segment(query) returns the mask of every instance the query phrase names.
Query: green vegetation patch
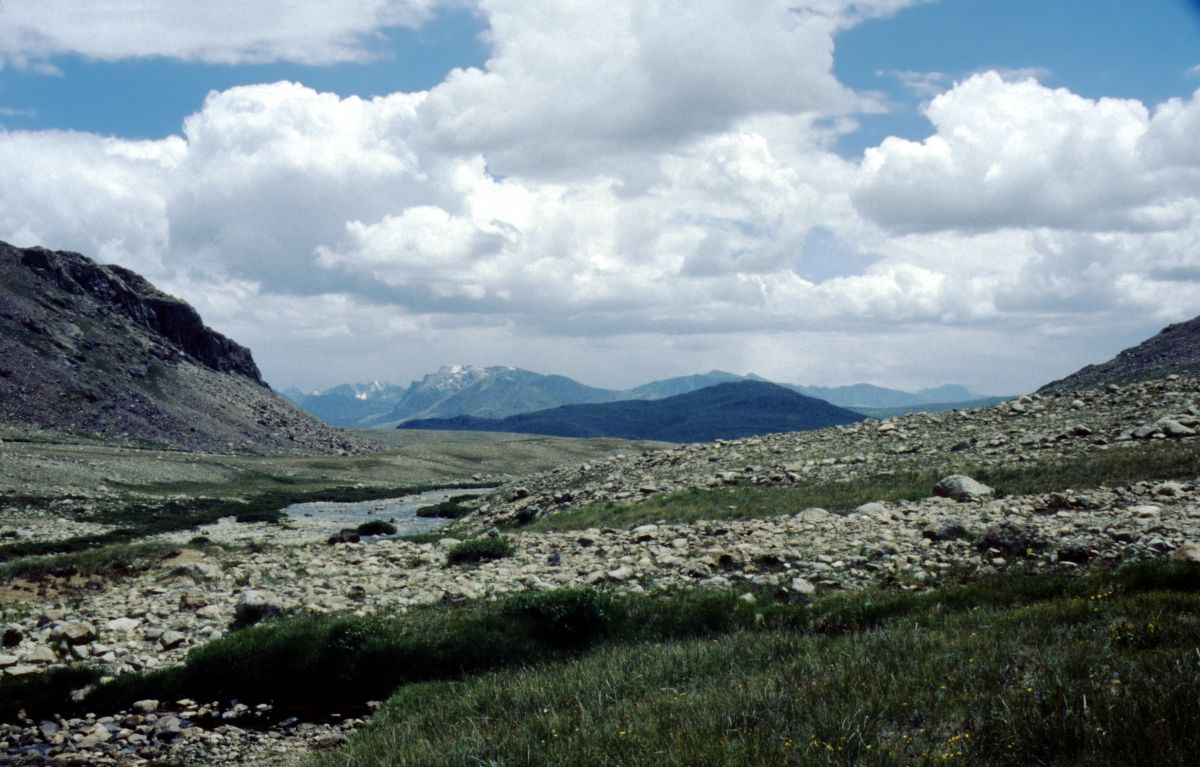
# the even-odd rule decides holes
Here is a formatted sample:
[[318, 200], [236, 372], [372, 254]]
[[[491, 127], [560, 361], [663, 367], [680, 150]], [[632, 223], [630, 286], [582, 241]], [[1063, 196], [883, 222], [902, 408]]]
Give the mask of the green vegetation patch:
[[69, 553], [19, 558], [0, 564], [0, 581], [16, 578], [25, 578], [33, 580], [49, 577], [90, 576], [101, 575], [108, 576], [129, 574], [150, 567], [177, 547], [165, 543], [134, 543], [109, 545]]
[[743, 630], [717, 637], [652, 644], [615, 644], [555, 666], [505, 670], [463, 680], [414, 684], [401, 689], [345, 749], [312, 760], [319, 767], [382, 765], [619, 765], [685, 767], [696, 765], [795, 765], [897, 767], [901, 765], [1063, 765], [1098, 767], [1119, 764], [1192, 765], [1200, 754], [1200, 722], [1197, 594], [1158, 593], [1123, 596], [1059, 597], [1029, 606], [986, 607], [943, 615], [925, 611], [886, 622], [878, 629], [837, 637], [782, 631]]
[[0, 676], [0, 721], [10, 723], [18, 721], [20, 712], [26, 711], [36, 716], [39, 712], [49, 716], [63, 708], [71, 700], [73, 691], [85, 688], [98, 682], [103, 673], [97, 668], [78, 666], [56, 668], [27, 676]]
[[459, 519], [471, 513], [476, 507], [469, 502], [476, 500], [479, 496], [472, 494], [454, 495], [442, 502], [420, 508], [416, 512], [416, 517], [429, 518]]
[[394, 524], [381, 520], [371, 520], [357, 526], [353, 532], [365, 536], [394, 535], [398, 531]]
[[1140, 480], [1193, 479], [1200, 461], [1200, 441], [1129, 445], [1080, 453], [1071, 457], [1011, 466], [987, 467], [949, 461], [939, 467], [908, 471], [886, 472], [844, 480], [807, 481], [789, 486], [738, 485], [716, 488], [697, 488], [653, 496], [637, 502], [603, 502], [549, 514], [523, 527], [532, 531], [561, 531], [605, 527], [630, 527], [653, 522], [679, 523], [760, 518], [793, 514], [811, 507], [839, 510], [852, 509], [863, 503], [913, 501], [929, 497], [940, 479], [952, 473], [964, 473], [996, 489], [1000, 495], [1021, 495], [1121, 484]]
[[516, 552], [514, 546], [504, 537], [479, 537], [460, 542], [451, 547], [447, 553], [447, 564], [451, 565], [466, 564], [506, 558]]
[[[732, 590], [689, 590], [660, 595], [612, 594], [585, 589], [516, 595], [502, 601], [424, 608], [402, 616], [291, 616], [237, 631], [192, 650], [181, 667], [120, 676], [76, 701], [64, 695], [32, 695], [44, 673], [29, 676], [28, 688], [0, 690], [13, 709], [25, 708], [31, 717], [120, 709], [141, 698], [273, 702], [279, 710], [334, 710], [382, 698], [412, 683], [453, 680], [509, 668], [529, 669], [569, 661], [596, 649], [633, 655], [663, 651], [654, 645], [705, 639], [695, 647], [718, 646], [734, 635], [747, 634], [763, 644], [808, 641], [815, 647], [854, 647], [880, 631], [907, 634], [942, 631], [947, 639], [961, 628], [961, 652], [986, 657], [994, 643], [1019, 635], [1025, 622], [1041, 626], [1038, 643], [1062, 644], [1064, 653], [1076, 642], [1090, 643], [1095, 669], [1144, 652], [1168, 652], [1173, 663], [1200, 645], [1200, 565], [1158, 561], [1110, 572], [1100, 571], [1082, 577], [1010, 574], [918, 594], [876, 590], [831, 595], [811, 602], [784, 600], [771, 591], [756, 592], [753, 601]], [[980, 678], [992, 684], [1033, 673], [1011, 658], [994, 667], [979, 666]], [[880, 674], [913, 650], [911, 645], [879, 646]], [[607, 692], [583, 690], [581, 700], [601, 700]], [[925, 678], [922, 684], [944, 684], [946, 673]], [[784, 690], [791, 681], [781, 677], [770, 683]], [[380, 764], [405, 763], [402, 757], [381, 758]]]

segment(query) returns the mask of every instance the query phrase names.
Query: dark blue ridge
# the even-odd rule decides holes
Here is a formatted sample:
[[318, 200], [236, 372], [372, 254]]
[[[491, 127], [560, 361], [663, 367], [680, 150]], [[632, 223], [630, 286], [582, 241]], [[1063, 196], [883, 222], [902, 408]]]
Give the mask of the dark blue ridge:
[[414, 420], [403, 423], [397, 428], [410, 429], [507, 432], [583, 438], [614, 437], [683, 443], [730, 439], [772, 433], [818, 429], [866, 420], [863, 415], [770, 383], [755, 381], [741, 381], [720, 384], [660, 400], [634, 400], [597, 404], [569, 405], [501, 418], [456, 417]]

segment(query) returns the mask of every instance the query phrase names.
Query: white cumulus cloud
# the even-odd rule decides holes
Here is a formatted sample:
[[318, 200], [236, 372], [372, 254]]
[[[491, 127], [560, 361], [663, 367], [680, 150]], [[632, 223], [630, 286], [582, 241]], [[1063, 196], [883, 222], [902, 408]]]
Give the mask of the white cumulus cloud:
[[56, 55], [73, 54], [101, 60], [159, 57], [224, 64], [278, 61], [318, 64], [367, 59], [379, 52], [375, 38], [383, 28], [419, 25], [428, 20], [438, 6], [467, 5], [456, 0], [276, 0], [130, 3], [119, 0], [6, 0], [0, 7], [0, 60], [21, 67], [42, 63]]
[[[858, 161], [834, 151], [845, 117], [868, 105], [832, 75], [833, 36], [868, 15], [893, 12], [905, 3], [749, 0], [743, 3], [522, 3], [483, 0], [494, 55], [483, 70], [459, 71], [428, 92], [348, 99], [285, 81], [213, 92], [183, 124], [180, 136], [161, 141], [130, 141], [77, 133], [0, 131], [0, 239], [71, 249], [131, 267], [196, 304], [210, 324], [252, 346], [272, 383], [325, 386], [356, 378], [412, 378], [445, 362], [519, 365], [621, 387], [658, 375], [722, 367], [805, 383], [879, 382], [921, 386], [956, 379], [985, 391], [1012, 391], [1041, 383], [1111, 342], [1200, 311], [1200, 193], [1197, 185], [1200, 96], [1151, 105], [1132, 100], [1094, 99], [993, 73], [976, 74], [933, 98], [926, 108], [933, 127], [924, 142], [889, 138]], [[433, 5], [361, 1], [363, 31], [386, 23], [418, 23]], [[320, 46], [347, 39], [345, 56], [367, 49], [333, 22], [320, 45], [292, 36], [272, 57], [333, 56]], [[161, 42], [163, 49], [203, 51], [214, 40]], [[262, 49], [234, 36], [219, 56]], [[91, 55], [120, 57], [114, 35]]]
[[925, 111], [937, 131], [921, 143], [892, 137], [866, 152], [853, 197], [862, 213], [894, 231], [973, 230], [1042, 226], [1085, 231], [1174, 229], [1200, 213], [1200, 176], [1186, 166], [1196, 160], [1196, 142], [1188, 140], [1200, 114], [1200, 98], [1167, 102], [1154, 114], [1140, 101], [1124, 99], [1087, 99], [1064, 89], [1050, 89], [1031, 79], [1010, 83], [995, 72], [975, 75], [932, 100]]

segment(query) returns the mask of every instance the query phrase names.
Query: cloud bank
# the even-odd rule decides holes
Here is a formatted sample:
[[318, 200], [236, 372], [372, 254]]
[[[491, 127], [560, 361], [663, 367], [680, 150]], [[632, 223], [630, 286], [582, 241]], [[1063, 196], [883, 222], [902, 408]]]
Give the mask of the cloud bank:
[[[134, 268], [198, 305], [208, 322], [251, 346], [272, 383], [321, 386], [356, 378], [412, 378], [447, 361], [516, 364], [607, 385], [629, 385], [656, 376], [723, 367], [806, 384], [869, 380], [914, 387], [955, 379], [987, 391], [1026, 390], [1200, 309], [1200, 93], [1159, 104], [1082, 96], [988, 71], [953, 84], [926, 77], [921, 87], [943, 88], [925, 107], [932, 131], [922, 142], [889, 138], [857, 159], [840, 156], [834, 144], [858, 112], [880, 108], [832, 75], [835, 35], [868, 16], [894, 13], [906, 3], [749, 0], [725, 4], [613, 2], [591, 5], [481, 0], [476, 9], [489, 20], [493, 54], [483, 70], [458, 70], [428, 92], [346, 99], [286, 81], [213, 92], [168, 140], [131, 141], [70, 132], [0, 132], [0, 239], [72, 249]], [[106, 59], [149, 54], [210, 61], [281, 59], [321, 63], [372, 55], [370, 37], [391, 24], [419, 24], [437, 10], [433, 2], [360, 1], [350, 4], [291, 3], [296, 18], [261, 37], [222, 34], [191, 10], [150, 11], [136, 33], [113, 28], [109, 2], [83, 4], [98, 33], [88, 37], [52, 2], [37, 23], [20, 2], [4, 7], [27, 25], [0, 35], [0, 57], [27, 65], [63, 50]], [[259, 14], [269, 3], [226, 8], [232, 14]]]

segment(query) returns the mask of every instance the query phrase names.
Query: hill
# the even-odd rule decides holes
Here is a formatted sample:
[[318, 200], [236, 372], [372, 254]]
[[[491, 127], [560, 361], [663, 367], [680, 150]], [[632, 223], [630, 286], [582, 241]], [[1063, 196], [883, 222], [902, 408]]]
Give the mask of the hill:
[[623, 398], [619, 392], [591, 387], [562, 375], [545, 375], [512, 367], [496, 366], [485, 368], [465, 366], [447, 366], [413, 385], [391, 413], [389, 420], [404, 421], [419, 418], [436, 418], [466, 414], [483, 418], [499, 418], [542, 410], [568, 404], [589, 404], [609, 402]]
[[195, 308], [162, 292], [140, 276], [119, 266], [102, 266], [79, 254], [35, 248], [22, 249], [0, 242], [0, 417], [9, 422], [58, 431], [92, 434], [107, 439], [186, 450], [315, 453], [359, 448], [354, 438], [335, 431], [274, 394], [265, 384], [249, 350], [205, 326]]
[[742, 376], [718, 370], [713, 370], [708, 373], [675, 377], [653, 381], [627, 390], [622, 398], [637, 399], [659, 399], [688, 393], [719, 384], [751, 380], [765, 380], [752, 376]]
[[1114, 358], [1101, 364], [1089, 365], [1066, 377], [1047, 384], [1039, 390], [1040, 394], [1087, 388], [1110, 383], [1118, 384], [1162, 378], [1170, 374], [1193, 375], [1200, 373], [1200, 316], [1184, 322], [1170, 325], [1151, 338], [1138, 345], [1122, 351]]
[[406, 394], [408, 388], [381, 381], [374, 381], [364, 384], [343, 384], [329, 389], [306, 393], [292, 387], [279, 393], [296, 405], [330, 425], [351, 428], [367, 428], [381, 424]]
[[406, 387], [376, 381], [368, 384], [344, 384], [325, 390], [307, 393], [292, 389], [282, 393], [291, 401], [327, 423], [337, 426], [360, 428], [389, 427], [414, 418], [438, 418], [465, 415], [488, 418], [498, 418], [570, 404], [609, 402], [626, 398], [622, 392], [590, 387], [562, 375], [545, 375], [508, 366], [481, 367], [458, 365], [447, 365]]
[[735, 438], [770, 433], [808, 430], [861, 421], [863, 416], [776, 385], [753, 380], [715, 385], [684, 394], [657, 400], [636, 400], [590, 405], [571, 405], [498, 419], [485, 419], [463, 416], [446, 419], [424, 419], [405, 422], [399, 428], [514, 432], [576, 437], [618, 437], [683, 443]]
[[[688, 393], [718, 384], [745, 381], [771, 382], [754, 375], [743, 376], [719, 370], [658, 380], [625, 390], [592, 387], [565, 376], [543, 374], [507, 366], [481, 367], [449, 364], [405, 388], [378, 381], [361, 384], [344, 384], [325, 390], [306, 393], [292, 388], [281, 393], [289, 400], [331, 425], [358, 428], [393, 426], [408, 420], [468, 416], [483, 418], [500, 418], [567, 405], [604, 403], [631, 400], [654, 400]], [[878, 408], [889, 414], [934, 410], [980, 405], [982, 398], [961, 386], [949, 385], [914, 393], [866, 384], [832, 387], [814, 387], [779, 384], [796, 392], [875, 417]]]

